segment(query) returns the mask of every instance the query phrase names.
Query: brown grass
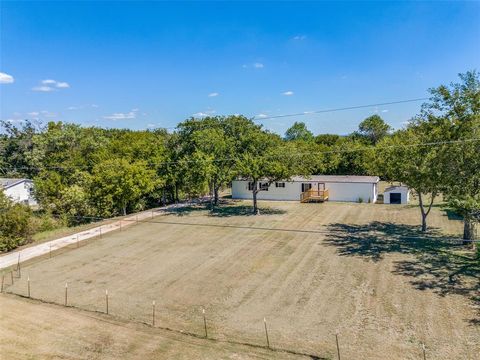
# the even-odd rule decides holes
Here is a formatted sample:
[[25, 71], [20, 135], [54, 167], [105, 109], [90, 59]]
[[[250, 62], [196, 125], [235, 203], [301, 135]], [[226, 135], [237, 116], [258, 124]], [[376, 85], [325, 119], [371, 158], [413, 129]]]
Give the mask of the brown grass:
[[51, 259], [44, 259], [23, 267], [23, 277], [8, 290], [25, 296], [27, 272], [31, 279], [33, 297], [62, 304], [65, 282], [69, 283], [70, 304], [91, 311], [104, 311], [104, 291], [109, 289], [111, 314], [118, 318], [140, 322], [150, 322], [151, 300], [157, 301], [157, 325], [200, 335], [204, 332], [200, 309], [206, 307], [211, 337], [222, 339], [264, 345], [263, 317], [267, 317], [272, 346], [323, 357], [333, 357], [335, 353], [334, 333], [338, 331], [344, 358], [393, 359], [418, 359], [421, 354], [421, 343], [425, 342], [429, 358], [442, 359], [460, 358], [473, 359], [480, 350], [480, 337], [478, 305], [479, 268], [464, 248], [445, 241], [461, 231], [461, 221], [451, 219], [438, 207], [434, 208], [430, 218], [431, 232], [426, 239], [417, 232], [420, 217], [418, 209], [410, 206], [335, 203], [307, 204], [280, 202], [261, 202], [267, 207], [259, 217], [251, 216], [243, 202], [236, 202], [211, 213], [198, 206], [167, 214], [154, 220], [105, 237]]

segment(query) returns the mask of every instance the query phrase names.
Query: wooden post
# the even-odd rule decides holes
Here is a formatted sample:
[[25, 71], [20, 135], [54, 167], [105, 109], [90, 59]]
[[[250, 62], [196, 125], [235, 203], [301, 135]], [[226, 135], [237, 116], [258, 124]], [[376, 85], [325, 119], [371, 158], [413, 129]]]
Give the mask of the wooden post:
[[151, 215], [152, 220], [154, 216], [154, 212], [152, 209], [151, 214]]
[[106, 306], [106, 314], [109, 314], [109, 307], [108, 294], [108, 290], [105, 290], [105, 294]]
[[27, 277], [27, 282], [28, 294], [28, 298], [30, 298], [30, 293], [31, 295], [30, 290], [30, 279], [28, 275]]
[[155, 327], [155, 301], [152, 301], [152, 326]]
[[49, 247], [49, 258], [51, 258], [52, 252], [52, 245], [50, 242]]
[[267, 343], [267, 347], [270, 348], [269, 338], [268, 334], [267, 325], [266, 319], [264, 316], [264, 324], [266, 339]]
[[4, 286], [5, 275], [2, 275], [1, 287], [1, 291], [3, 294]]
[[338, 360], [340, 360], [341, 359], [340, 354], [339, 344], [338, 339], [338, 333], [335, 334], [336, 340], [336, 344], [337, 350]]
[[206, 338], [208, 338], [207, 326], [206, 319], [205, 309], [203, 308], [202, 310], [204, 323], [205, 337]]
[[68, 283], [65, 283], [65, 306], [67, 306], [68, 302]]
[[426, 360], [426, 348], [424, 343], [422, 343], [423, 355], [423, 359]]

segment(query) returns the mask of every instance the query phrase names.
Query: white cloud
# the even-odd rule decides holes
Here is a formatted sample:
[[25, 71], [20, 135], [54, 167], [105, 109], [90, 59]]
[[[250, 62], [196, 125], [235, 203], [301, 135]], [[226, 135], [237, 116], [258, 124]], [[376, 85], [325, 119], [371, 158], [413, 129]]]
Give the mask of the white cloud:
[[191, 116], [196, 117], [204, 117], [208, 116], [208, 114], [203, 112], [199, 112], [195, 113]]
[[127, 113], [114, 113], [110, 115], [106, 116], [103, 116], [103, 118], [111, 120], [124, 120], [135, 119], [136, 117], [136, 112], [132, 111], [131, 111]]
[[266, 114], [261, 113], [261, 114], [256, 115], [255, 117], [260, 118], [265, 118], [269, 116]]
[[291, 96], [295, 93], [292, 91], [286, 91], [281, 94], [287, 96]]
[[209, 94], [208, 93], [208, 97], [216, 97], [220, 94], [217, 92], [213, 92]]
[[75, 106], [71, 106], [66, 109], [71, 110], [76, 110], [79, 108]]
[[45, 79], [41, 81], [41, 85], [40, 86], [36, 86], [31, 89], [34, 91], [45, 92], [49, 92], [53, 91], [57, 88], [61, 89], [65, 88], [69, 88], [70, 86], [67, 82], [63, 82], [57, 81], [53, 79]]
[[380, 112], [385, 113], [386, 113], [390, 110], [385, 109]]
[[308, 37], [305, 35], [297, 35], [292, 38], [295, 40], [304, 40]]
[[51, 92], [55, 90], [55, 89], [49, 86], [37, 86], [32, 88], [33, 91], [42, 92]]
[[96, 104], [91, 104], [91, 107], [93, 108], [97, 108], [100, 106]]
[[32, 111], [34, 112], [29, 112], [28, 115], [33, 116], [35, 117], [39, 115], [40, 113], [36, 111]]
[[0, 72], [0, 84], [9, 84], [14, 82], [14, 80], [13, 76], [10, 75], [2, 72]]
[[307, 114], [311, 114], [315, 112], [313, 111], [305, 111], [302, 113]]
[[264, 68], [264, 64], [262, 63], [256, 62], [258, 63], [254, 63], [253, 66], [255, 68]]

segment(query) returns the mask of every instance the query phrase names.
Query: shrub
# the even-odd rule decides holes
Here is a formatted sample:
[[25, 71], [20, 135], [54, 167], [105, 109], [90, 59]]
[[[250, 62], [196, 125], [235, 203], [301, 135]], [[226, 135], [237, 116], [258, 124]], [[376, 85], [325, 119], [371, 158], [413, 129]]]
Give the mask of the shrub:
[[0, 191], [0, 251], [8, 251], [31, 241], [31, 236], [34, 230], [32, 227], [32, 214], [31, 210], [28, 206], [21, 204], [15, 204]]
[[363, 203], [363, 201], [364, 201], [362, 197], [359, 197], [358, 199], [358, 203]]

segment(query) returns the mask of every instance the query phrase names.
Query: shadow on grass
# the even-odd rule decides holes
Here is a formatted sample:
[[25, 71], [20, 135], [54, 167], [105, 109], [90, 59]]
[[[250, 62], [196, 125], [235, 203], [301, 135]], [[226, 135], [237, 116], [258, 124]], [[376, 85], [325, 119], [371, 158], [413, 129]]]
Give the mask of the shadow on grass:
[[422, 235], [417, 226], [380, 222], [373, 222], [365, 225], [330, 224], [326, 241], [329, 245], [337, 247], [338, 253], [342, 256], [355, 256], [364, 258], [375, 262], [381, 260], [385, 254], [396, 253], [413, 255], [407, 260], [399, 260], [394, 263], [393, 273], [409, 277], [411, 285], [418, 290], [424, 290], [429, 289], [441, 296], [452, 294], [460, 295], [470, 299], [477, 309], [476, 318], [467, 320], [473, 325], [480, 326], [480, 260], [470, 251], [450, 237], [440, 234], [436, 229]]
[[[179, 216], [187, 215], [193, 212], [200, 211], [209, 211], [208, 216], [217, 217], [249, 216], [254, 215], [252, 206], [234, 204], [236, 202], [221, 200], [218, 205], [211, 209], [210, 203], [207, 203], [176, 208], [167, 209], [167, 213]], [[264, 208], [260, 207], [260, 215], [275, 215], [284, 214], [287, 212], [284, 210], [266, 207]]]

